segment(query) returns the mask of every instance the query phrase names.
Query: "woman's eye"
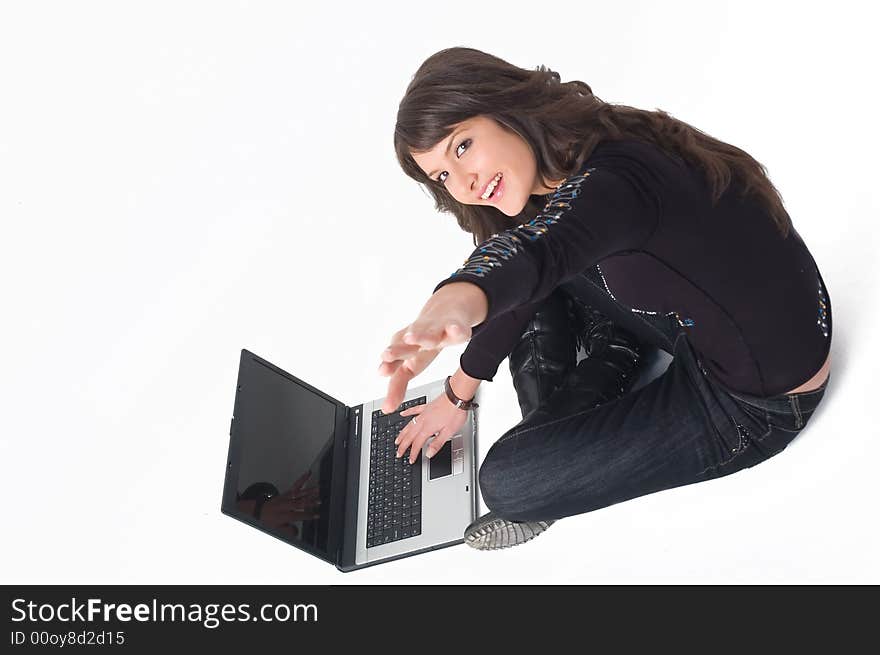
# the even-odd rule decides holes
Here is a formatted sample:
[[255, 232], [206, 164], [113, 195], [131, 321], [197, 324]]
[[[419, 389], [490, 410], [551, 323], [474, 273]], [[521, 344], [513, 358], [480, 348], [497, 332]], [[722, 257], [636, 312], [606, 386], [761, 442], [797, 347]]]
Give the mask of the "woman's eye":
[[[459, 158], [458, 151], [459, 149], [466, 145], [469, 145], [471, 141], [470, 139], [466, 139], [460, 143], [456, 148], [456, 154]], [[446, 178], [441, 178], [446, 171], [442, 171], [436, 180], [442, 184], [444, 183]]]

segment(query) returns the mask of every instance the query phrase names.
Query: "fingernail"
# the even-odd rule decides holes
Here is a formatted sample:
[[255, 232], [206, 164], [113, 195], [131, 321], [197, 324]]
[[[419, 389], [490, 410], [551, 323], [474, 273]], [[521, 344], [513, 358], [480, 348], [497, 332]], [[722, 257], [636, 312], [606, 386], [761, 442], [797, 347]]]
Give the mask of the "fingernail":
[[430, 449], [428, 450], [427, 451], [427, 457], [429, 458], [433, 456], [434, 452], [434, 451]]
[[397, 452], [396, 454], [396, 458], [400, 458], [401, 457], [401, 453]]
[[399, 445], [399, 443], [400, 439], [398, 438], [396, 439], [395, 439], [394, 443], [395, 445]]

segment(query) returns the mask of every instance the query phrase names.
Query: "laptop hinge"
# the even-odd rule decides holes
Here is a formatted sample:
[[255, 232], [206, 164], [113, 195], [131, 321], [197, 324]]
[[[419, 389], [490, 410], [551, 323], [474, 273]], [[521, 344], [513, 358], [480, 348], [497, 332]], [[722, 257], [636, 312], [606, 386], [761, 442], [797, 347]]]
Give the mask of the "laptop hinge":
[[[344, 458], [345, 466], [345, 501], [344, 505], [342, 538], [338, 544], [337, 561], [342, 567], [350, 567], [354, 565], [356, 546], [357, 516], [357, 507], [359, 496], [359, 471], [361, 451], [361, 443], [362, 421], [367, 420], [363, 415], [364, 405], [360, 405], [353, 407], [346, 407], [347, 424], [347, 434], [345, 440]], [[365, 447], [370, 447], [368, 442]]]
[[[351, 422], [352, 416], [350, 407], [346, 405], [344, 413], [345, 424], [347, 428], [345, 436], [343, 440], [343, 448], [347, 454], [348, 448], [348, 442], [352, 433], [351, 426]], [[340, 539], [337, 546], [336, 559], [337, 565], [342, 561], [344, 539]], [[346, 477], [348, 473], [347, 456], [346, 456]], [[343, 525], [345, 521], [345, 511], [343, 514]]]

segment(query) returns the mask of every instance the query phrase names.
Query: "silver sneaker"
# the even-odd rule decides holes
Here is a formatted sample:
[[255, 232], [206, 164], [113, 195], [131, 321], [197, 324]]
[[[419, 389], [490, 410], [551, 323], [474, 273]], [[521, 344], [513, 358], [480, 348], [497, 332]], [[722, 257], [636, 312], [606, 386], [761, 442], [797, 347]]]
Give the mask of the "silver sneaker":
[[465, 530], [464, 537], [465, 543], [474, 548], [482, 550], [491, 550], [509, 547], [524, 543], [539, 535], [553, 524], [556, 520], [538, 521], [525, 521], [521, 522], [507, 520], [494, 515], [491, 511], [477, 519]]

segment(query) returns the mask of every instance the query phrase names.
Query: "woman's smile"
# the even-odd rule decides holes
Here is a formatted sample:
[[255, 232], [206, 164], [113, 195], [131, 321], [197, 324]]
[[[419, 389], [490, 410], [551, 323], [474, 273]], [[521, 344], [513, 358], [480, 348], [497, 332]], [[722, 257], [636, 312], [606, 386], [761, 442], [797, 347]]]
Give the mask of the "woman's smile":
[[[500, 201], [503, 195], [504, 187], [503, 177], [500, 172], [487, 186], [487, 189], [492, 189], [486, 193], [490, 193], [488, 198], [485, 193], [480, 197], [484, 200], [491, 203], [496, 204]], [[494, 187], [491, 185], [495, 182]]]

